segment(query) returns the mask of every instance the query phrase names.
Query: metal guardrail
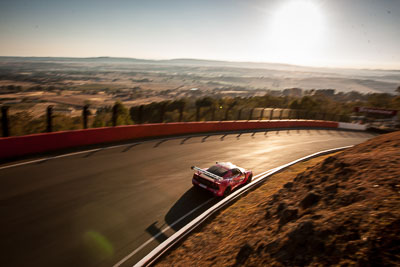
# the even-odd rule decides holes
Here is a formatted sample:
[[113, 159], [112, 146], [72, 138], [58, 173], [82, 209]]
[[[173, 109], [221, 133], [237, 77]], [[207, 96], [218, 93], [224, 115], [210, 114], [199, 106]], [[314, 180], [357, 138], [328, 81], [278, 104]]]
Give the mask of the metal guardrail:
[[192, 231], [206, 221], [206, 219], [229, 203], [238, 198], [246, 192], [250, 190], [258, 185], [262, 184], [267, 178], [274, 174], [299, 162], [304, 161], [309, 159], [327, 154], [333, 153], [339, 151], [352, 147], [353, 146], [346, 146], [337, 148], [325, 150], [306, 156], [291, 162], [268, 171], [264, 172], [261, 177], [253, 181], [249, 184], [232, 193], [232, 194], [220, 201], [200, 215], [185, 226], [179, 230], [158, 246], [146, 256], [141, 260], [134, 265], [136, 267], [149, 266], [152, 264], [171, 248], [180, 241]]

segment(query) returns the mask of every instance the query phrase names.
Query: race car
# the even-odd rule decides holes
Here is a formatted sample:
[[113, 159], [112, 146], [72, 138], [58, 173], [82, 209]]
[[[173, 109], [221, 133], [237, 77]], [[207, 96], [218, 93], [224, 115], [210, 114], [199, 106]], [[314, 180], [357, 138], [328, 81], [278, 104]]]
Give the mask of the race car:
[[193, 176], [192, 182], [195, 187], [200, 187], [207, 190], [211, 192], [216, 196], [226, 196], [230, 194], [234, 189], [241, 185], [247, 184], [251, 182], [253, 176], [252, 171], [246, 170], [233, 164], [230, 162], [216, 162], [216, 164], [207, 169], [202, 169], [193, 165], [191, 168], [196, 171]]

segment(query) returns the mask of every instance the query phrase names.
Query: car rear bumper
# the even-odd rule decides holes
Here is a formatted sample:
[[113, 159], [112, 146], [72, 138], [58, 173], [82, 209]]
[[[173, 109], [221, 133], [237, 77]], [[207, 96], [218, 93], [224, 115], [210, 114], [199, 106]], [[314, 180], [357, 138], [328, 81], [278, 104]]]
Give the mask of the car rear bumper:
[[209, 186], [205, 185], [193, 178], [192, 180], [192, 184], [195, 186], [199, 187], [208, 191], [212, 193], [216, 196], [223, 196], [223, 190], [218, 185], [218, 189], [213, 188]]

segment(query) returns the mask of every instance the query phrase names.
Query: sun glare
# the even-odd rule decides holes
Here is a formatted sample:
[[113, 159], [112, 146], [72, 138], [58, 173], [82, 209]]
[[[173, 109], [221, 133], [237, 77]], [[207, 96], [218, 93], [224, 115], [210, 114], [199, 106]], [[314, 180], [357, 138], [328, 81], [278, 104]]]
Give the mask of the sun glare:
[[280, 6], [274, 14], [270, 23], [270, 27], [268, 35], [268, 41], [274, 54], [275, 60], [282, 60], [289, 63], [300, 64], [306, 64], [311, 63], [314, 61], [322, 39], [323, 22], [323, 18], [319, 9], [311, 0], [292, 0]]

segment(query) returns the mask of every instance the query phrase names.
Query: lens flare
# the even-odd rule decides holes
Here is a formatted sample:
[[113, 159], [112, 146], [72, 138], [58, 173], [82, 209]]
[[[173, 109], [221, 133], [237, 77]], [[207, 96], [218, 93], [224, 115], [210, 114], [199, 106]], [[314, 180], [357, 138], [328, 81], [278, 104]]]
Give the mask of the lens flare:
[[85, 233], [83, 237], [86, 248], [89, 250], [91, 255], [96, 259], [111, 259], [114, 254], [114, 249], [112, 245], [108, 240], [108, 239], [101, 234], [95, 231], [89, 231]]

